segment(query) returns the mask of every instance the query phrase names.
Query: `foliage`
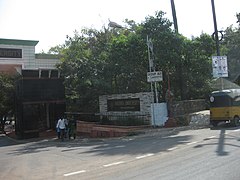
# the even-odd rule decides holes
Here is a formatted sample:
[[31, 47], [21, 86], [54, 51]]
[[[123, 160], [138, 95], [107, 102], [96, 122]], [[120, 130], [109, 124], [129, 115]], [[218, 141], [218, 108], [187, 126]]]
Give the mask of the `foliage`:
[[205, 98], [206, 94], [210, 91], [210, 81], [212, 77], [212, 68], [211, 66], [212, 62], [211, 57], [214, 51], [214, 43], [210, 36], [206, 34], [202, 34], [201, 36], [190, 40], [185, 39], [184, 42], [182, 55], [181, 60], [182, 58], [182, 79], [184, 79], [182, 83], [182, 84], [184, 88], [184, 99], [188, 99]]
[[[239, 71], [240, 67], [240, 25], [239, 23], [239, 27], [235, 28], [232, 26], [228, 27], [225, 32], [224, 40], [223, 45], [225, 49], [224, 53], [225, 52], [228, 58], [228, 62], [229, 76], [230, 80], [234, 81], [240, 75]], [[237, 16], [239, 22], [240, 13]]]
[[133, 32], [128, 32], [128, 34], [120, 34], [112, 38], [111, 43], [108, 64], [107, 74], [112, 77], [112, 93], [127, 93], [132, 92], [132, 93], [144, 91], [148, 91], [148, 87], [146, 83], [146, 74], [148, 67], [148, 62], [146, 58], [147, 56], [146, 46], [144, 40], [137, 34]]
[[[148, 54], [146, 42], [147, 36], [151, 38], [154, 46], [154, 57], [155, 69], [158, 71], [163, 71], [165, 81], [158, 83], [161, 101], [164, 101], [164, 96], [169, 84], [175, 99], [192, 99], [205, 97], [205, 94], [209, 92], [209, 84], [212, 78], [211, 71], [211, 56], [214, 51], [214, 43], [209, 35], [203, 34], [199, 37], [190, 40], [174, 32], [171, 28], [172, 24], [168, 19], [164, 18], [164, 12], [156, 12], [155, 16], [149, 16], [142, 22], [138, 24], [131, 20], [125, 20], [126, 25], [126, 29], [108, 28], [104, 28], [100, 30], [92, 29], [82, 29], [80, 33], [76, 32], [72, 38], [68, 36], [64, 45], [55, 47], [51, 49], [52, 54], [58, 52], [61, 54], [61, 63], [58, 67], [65, 78], [66, 95], [69, 102], [73, 102], [73, 104], [77, 104], [77, 111], [97, 111], [99, 95], [121, 93], [132, 93], [144, 91], [150, 91], [150, 84], [146, 82], [146, 75], [149, 70], [148, 58]], [[170, 74], [168, 78], [166, 74]]]
[[10, 76], [5, 74], [0, 74], [0, 119], [4, 118], [3, 117], [8, 115], [8, 113], [14, 109], [14, 81], [13, 77]]
[[[81, 34], [75, 33], [74, 37], [68, 37], [66, 44], [66, 49], [62, 51], [62, 62], [59, 67], [62, 73], [65, 78], [66, 95], [69, 100], [75, 102], [79, 102], [78, 106], [83, 107], [84, 105], [87, 109], [91, 109], [90, 105], [97, 104], [96, 100], [99, 94], [101, 94], [104, 92], [109, 92], [110, 86], [108, 83], [109, 79], [105, 76], [106, 62], [108, 55], [108, 48], [107, 50], [109, 35], [112, 35], [106, 30], [104, 30], [99, 32], [93, 29], [88, 30], [84, 29]], [[106, 79], [103, 78], [106, 77]]]

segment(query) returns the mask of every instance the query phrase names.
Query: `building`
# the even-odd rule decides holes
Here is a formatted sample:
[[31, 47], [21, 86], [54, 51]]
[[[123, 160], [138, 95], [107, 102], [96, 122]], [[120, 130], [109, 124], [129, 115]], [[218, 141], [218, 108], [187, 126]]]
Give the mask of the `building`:
[[57, 55], [45, 54], [35, 54], [35, 46], [37, 45], [38, 41], [8, 39], [0, 39], [0, 72], [10, 74], [16, 76], [15, 105], [15, 120], [16, 128], [15, 126], [16, 134], [21, 138], [37, 137], [40, 131], [43, 131], [47, 129], [54, 129], [56, 125], [56, 120], [64, 114], [66, 105], [65, 104], [65, 94], [63, 82], [63, 78], [60, 76], [60, 72], [56, 69], [56, 64], [59, 63], [59, 59]]

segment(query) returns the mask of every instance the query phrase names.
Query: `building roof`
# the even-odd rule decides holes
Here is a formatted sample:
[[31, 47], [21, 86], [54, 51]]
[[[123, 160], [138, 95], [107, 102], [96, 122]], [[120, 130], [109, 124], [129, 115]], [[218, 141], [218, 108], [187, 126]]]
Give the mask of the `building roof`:
[[[218, 78], [214, 80], [213, 79], [212, 85], [211, 85], [214, 90], [229, 89], [240, 89], [240, 86], [237, 84], [233, 82], [232, 82], [229, 80], [225, 78]], [[235, 82], [237, 82], [236, 80]]]
[[0, 38], [0, 44], [13, 45], [18, 45], [31, 46], [35, 46], [37, 45], [39, 41], [29, 40], [25, 40], [11, 39], [6, 39]]

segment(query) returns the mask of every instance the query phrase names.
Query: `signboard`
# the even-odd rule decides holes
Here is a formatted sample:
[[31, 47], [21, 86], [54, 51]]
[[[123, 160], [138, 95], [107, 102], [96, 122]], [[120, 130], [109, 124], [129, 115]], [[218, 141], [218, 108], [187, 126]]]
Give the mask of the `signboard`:
[[22, 58], [22, 49], [16, 49], [4, 48], [0, 48], [0, 58]]
[[110, 111], [140, 111], [140, 99], [138, 98], [134, 98], [130, 99], [117, 99], [107, 100], [107, 110]]
[[156, 82], [164, 80], [163, 79], [162, 71], [157, 71], [153, 72], [148, 72], [147, 75], [147, 82]]
[[213, 76], [214, 78], [223, 77], [228, 77], [228, 69], [227, 60], [227, 56], [214, 56], [213, 55], [212, 60]]

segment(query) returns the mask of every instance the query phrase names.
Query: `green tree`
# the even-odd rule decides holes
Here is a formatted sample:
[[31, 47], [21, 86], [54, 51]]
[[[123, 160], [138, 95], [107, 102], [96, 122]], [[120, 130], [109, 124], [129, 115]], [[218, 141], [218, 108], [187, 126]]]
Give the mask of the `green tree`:
[[212, 65], [211, 67], [212, 62], [211, 57], [214, 52], [214, 42], [210, 36], [206, 34], [201, 34], [200, 37], [194, 38], [192, 40], [184, 39], [184, 43], [183, 47], [184, 47], [182, 54], [182, 77], [184, 80], [184, 91], [186, 99], [188, 99], [205, 98], [206, 94], [208, 94], [210, 90], [211, 86], [210, 81], [211, 83], [212, 75]]
[[8, 75], [4, 74], [0, 74], [0, 120], [3, 120], [3, 117], [6, 117], [8, 114], [9, 113], [13, 111], [14, 107], [14, 78]]
[[67, 99], [73, 102], [77, 101], [79, 106], [83, 110], [88, 109], [88, 110], [97, 108], [97, 104], [98, 94], [109, 93], [111, 88], [109, 84], [109, 78], [104, 75], [106, 67], [106, 60], [108, 56], [108, 48], [109, 44], [108, 42], [111, 37], [111, 33], [106, 29], [99, 31], [92, 29], [83, 29], [80, 35], [77, 31], [73, 37], [68, 37], [65, 43], [65, 49], [61, 50], [62, 62], [59, 66], [59, 68], [65, 78], [66, 95]]
[[[229, 78], [230, 78], [231, 81], [235, 81], [238, 76], [240, 75], [239, 71], [240, 67], [240, 23], [239, 26], [234, 28], [232, 25], [226, 29], [223, 43], [224, 47], [224, 54], [227, 55], [228, 59]], [[239, 20], [240, 14], [237, 14], [237, 17], [239, 23]]]
[[[72, 38], [68, 36], [64, 45], [50, 49], [54, 52], [60, 52], [62, 63], [58, 66], [65, 78], [66, 93], [68, 101], [76, 102], [81, 111], [91, 110], [96, 111], [98, 106], [98, 95], [120, 93], [133, 93], [143, 91], [150, 91], [150, 85], [146, 80], [146, 75], [149, 70], [147, 44], [147, 36], [151, 38], [154, 46], [155, 70], [164, 72], [164, 81], [157, 84], [160, 90], [162, 101], [164, 97], [165, 92], [168, 87], [168, 82], [171, 82], [171, 89], [174, 93], [176, 99], [189, 99], [203, 97], [205, 93], [209, 90], [209, 84], [211, 77], [211, 58], [214, 48], [214, 43], [210, 36], [204, 34], [197, 38], [190, 40], [174, 32], [171, 28], [172, 24], [168, 19], [164, 18], [164, 12], [156, 12], [155, 16], [148, 16], [142, 23], [138, 24], [130, 20], [125, 20], [126, 28], [122, 29], [112, 28], [103, 28], [102, 30], [88, 29], [83, 29], [80, 34], [76, 32]], [[170, 81], [167, 80], [167, 72], [170, 72]]]
[[134, 32], [131, 32], [127, 30], [123, 30], [120, 34], [112, 38], [109, 57], [108, 62], [108, 69], [107, 74], [111, 75], [112, 81], [112, 93], [133, 93], [148, 90], [148, 86], [146, 82], [146, 74], [148, 70], [147, 50], [146, 45], [145, 39], [144, 39], [138, 34]]

